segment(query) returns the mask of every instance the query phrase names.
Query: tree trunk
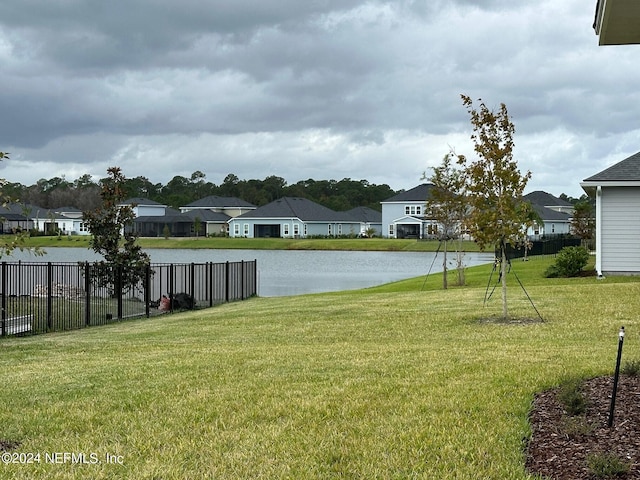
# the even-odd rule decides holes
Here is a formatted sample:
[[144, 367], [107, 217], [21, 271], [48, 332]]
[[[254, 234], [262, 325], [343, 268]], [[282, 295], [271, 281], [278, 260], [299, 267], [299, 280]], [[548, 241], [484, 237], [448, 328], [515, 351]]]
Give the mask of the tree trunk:
[[502, 299], [503, 317], [504, 321], [508, 319], [507, 296], [507, 278], [506, 280], [507, 268], [506, 247], [503, 241], [501, 244], [501, 269], [502, 291]]
[[444, 250], [443, 271], [443, 289], [447, 289], [448, 288], [447, 275], [447, 242], [448, 241], [444, 240]]

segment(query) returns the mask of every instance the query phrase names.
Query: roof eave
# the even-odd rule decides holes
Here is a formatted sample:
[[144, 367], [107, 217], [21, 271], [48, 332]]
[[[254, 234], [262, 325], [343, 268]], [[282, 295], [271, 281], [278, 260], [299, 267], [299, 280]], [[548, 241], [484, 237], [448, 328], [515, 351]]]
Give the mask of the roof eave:
[[580, 182], [580, 185], [588, 196], [595, 197], [596, 191], [598, 187], [640, 187], [640, 180], [636, 181], [615, 181], [611, 180], [605, 181], [591, 180]]

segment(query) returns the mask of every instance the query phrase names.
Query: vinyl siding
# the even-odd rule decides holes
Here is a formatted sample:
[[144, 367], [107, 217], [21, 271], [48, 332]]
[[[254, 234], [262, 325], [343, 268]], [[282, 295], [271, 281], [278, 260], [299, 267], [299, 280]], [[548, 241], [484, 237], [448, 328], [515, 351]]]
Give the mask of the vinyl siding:
[[602, 243], [602, 272], [607, 273], [640, 273], [640, 189], [620, 187], [607, 187], [602, 189], [602, 209], [600, 234]]

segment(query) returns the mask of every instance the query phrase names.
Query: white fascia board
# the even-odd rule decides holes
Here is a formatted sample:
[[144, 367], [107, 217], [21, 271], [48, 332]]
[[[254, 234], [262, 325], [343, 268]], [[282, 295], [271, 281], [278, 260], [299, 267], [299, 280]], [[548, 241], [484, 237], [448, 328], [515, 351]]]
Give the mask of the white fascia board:
[[580, 183], [581, 187], [594, 187], [592, 188], [599, 187], [640, 187], [640, 181], [586, 181]]

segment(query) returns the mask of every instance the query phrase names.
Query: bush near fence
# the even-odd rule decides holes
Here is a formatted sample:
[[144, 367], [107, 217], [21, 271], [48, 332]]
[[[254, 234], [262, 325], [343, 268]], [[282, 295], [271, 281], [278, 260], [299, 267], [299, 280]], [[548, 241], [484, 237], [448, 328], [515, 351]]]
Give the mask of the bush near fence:
[[[92, 280], [92, 268], [99, 268], [93, 263], [43, 263], [1, 262], [0, 267], [0, 296], [1, 306], [0, 335], [24, 335], [69, 330], [110, 323], [128, 318], [145, 317], [187, 308], [206, 308], [222, 303], [246, 299], [257, 295], [257, 261], [187, 264], [150, 264], [142, 281], [121, 292], [114, 292], [112, 288], [97, 286]], [[114, 286], [116, 276], [122, 273], [113, 267]]]

